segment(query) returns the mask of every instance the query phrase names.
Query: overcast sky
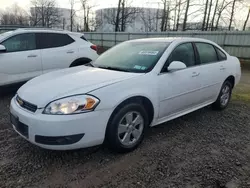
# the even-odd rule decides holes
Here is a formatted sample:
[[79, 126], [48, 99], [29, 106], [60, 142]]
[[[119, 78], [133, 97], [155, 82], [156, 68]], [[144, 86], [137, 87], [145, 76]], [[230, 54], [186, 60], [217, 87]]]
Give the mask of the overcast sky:
[[[15, 3], [16, 3], [27, 11], [29, 11], [30, 3], [31, 0], [0, 0], [0, 9], [4, 9], [7, 7], [9, 7]], [[247, 13], [247, 9], [246, 4], [250, 4], [250, 0], [244, 0], [245, 4], [246, 5], [241, 5], [239, 9], [237, 11], [235, 17], [239, 22], [236, 21], [236, 25], [240, 24], [241, 26], [245, 18]], [[96, 5], [95, 9], [105, 8], [113, 6], [117, 6], [118, 0], [89, 0], [93, 3], [90, 3]], [[156, 3], [161, 1], [159, 0], [134, 0], [134, 1], [133, 5], [136, 6], [156, 8], [160, 5]], [[69, 0], [56, 0], [58, 7], [66, 8], [70, 8]], [[195, 15], [195, 14], [188, 17], [188, 21], [192, 20], [193, 21], [197, 21], [201, 20], [202, 16], [203, 15]], [[76, 0], [74, 1], [78, 2], [75, 7], [76, 11], [80, 9], [80, 0]], [[198, 1], [200, 0], [191, 0], [191, 2]], [[191, 7], [190, 12], [193, 12], [192, 9]], [[131, 0], [132, 3], [133, 0]]]
[[[5, 9], [5, 8], [10, 6], [15, 3], [16, 3], [20, 6], [24, 8], [26, 8], [30, 6], [30, 0], [0, 0], [0, 7], [1, 9]], [[102, 8], [109, 7], [112, 5], [114, 6], [115, 5], [118, 3], [118, 0], [92, 0], [93, 3], [97, 5], [98, 8]], [[63, 8], [68, 8], [70, 7], [69, 2], [69, 0], [57, 0], [58, 6], [62, 7]], [[142, 5], [143, 0], [137, 0], [137, 6]], [[154, 2], [154, 0], [149, 0], [150, 2]], [[79, 0], [74, 0], [77, 2], [79, 2]], [[144, 4], [145, 6], [145, 3]]]

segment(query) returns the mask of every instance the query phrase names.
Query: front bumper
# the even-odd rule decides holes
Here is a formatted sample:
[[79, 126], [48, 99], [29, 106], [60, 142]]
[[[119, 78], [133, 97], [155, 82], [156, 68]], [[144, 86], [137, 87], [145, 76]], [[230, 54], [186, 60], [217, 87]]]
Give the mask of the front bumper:
[[39, 109], [34, 113], [29, 112], [22, 108], [16, 103], [15, 98], [11, 99], [10, 112], [14, 117], [17, 117], [20, 123], [27, 126], [27, 135], [25, 135], [19, 130], [13, 125], [13, 127], [17, 133], [30, 142], [43, 148], [55, 150], [66, 150], [82, 148], [98, 145], [103, 143], [105, 136], [106, 127], [110, 116], [113, 110], [95, 111], [86, 113], [71, 115], [50, 115], [42, 114], [43, 109]]

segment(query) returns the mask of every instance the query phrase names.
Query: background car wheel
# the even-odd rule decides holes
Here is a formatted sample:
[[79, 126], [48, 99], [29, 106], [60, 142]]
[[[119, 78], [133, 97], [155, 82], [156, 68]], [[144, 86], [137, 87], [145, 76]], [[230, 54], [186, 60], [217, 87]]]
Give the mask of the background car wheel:
[[214, 109], [221, 110], [225, 109], [228, 105], [231, 98], [232, 89], [232, 85], [231, 82], [227, 81], [225, 81], [222, 86], [220, 93], [217, 99], [213, 104], [212, 106]]
[[114, 150], [118, 152], [128, 152], [133, 150], [142, 142], [144, 135], [144, 133], [148, 125], [148, 117], [147, 113], [143, 107], [143, 106], [139, 104], [134, 103], [132, 104], [128, 104], [120, 108], [117, 113], [115, 113], [111, 120], [109, 122], [106, 133], [106, 142], [108, 146], [109, 147], [113, 150]]
[[81, 58], [76, 60], [70, 64], [70, 67], [74, 67], [84, 65], [90, 62], [91, 62], [91, 60], [87, 58]]

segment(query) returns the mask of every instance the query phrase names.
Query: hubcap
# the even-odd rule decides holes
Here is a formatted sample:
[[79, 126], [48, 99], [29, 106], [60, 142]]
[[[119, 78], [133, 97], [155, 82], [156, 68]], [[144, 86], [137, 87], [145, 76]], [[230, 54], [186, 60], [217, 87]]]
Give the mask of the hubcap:
[[120, 141], [123, 145], [128, 146], [132, 145], [138, 141], [143, 131], [144, 126], [144, 122], [143, 118], [139, 112], [133, 111], [134, 112], [129, 112], [123, 116], [123, 117], [119, 123], [118, 130], [118, 137]]
[[225, 85], [223, 89], [222, 90], [222, 94], [220, 98], [221, 105], [225, 106], [225, 104], [226, 106], [228, 102], [230, 97], [230, 89], [228, 85]]

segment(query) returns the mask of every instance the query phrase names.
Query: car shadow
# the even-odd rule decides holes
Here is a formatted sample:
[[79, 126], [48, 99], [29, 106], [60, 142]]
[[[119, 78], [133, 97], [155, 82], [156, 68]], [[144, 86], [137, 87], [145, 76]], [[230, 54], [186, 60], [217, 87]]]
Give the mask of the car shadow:
[[0, 97], [4, 97], [13, 96], [15, 95], [17, 91], [25, 82], [20, 83], [14, 84], [13, 84], [5, 86], [0, 86]]

